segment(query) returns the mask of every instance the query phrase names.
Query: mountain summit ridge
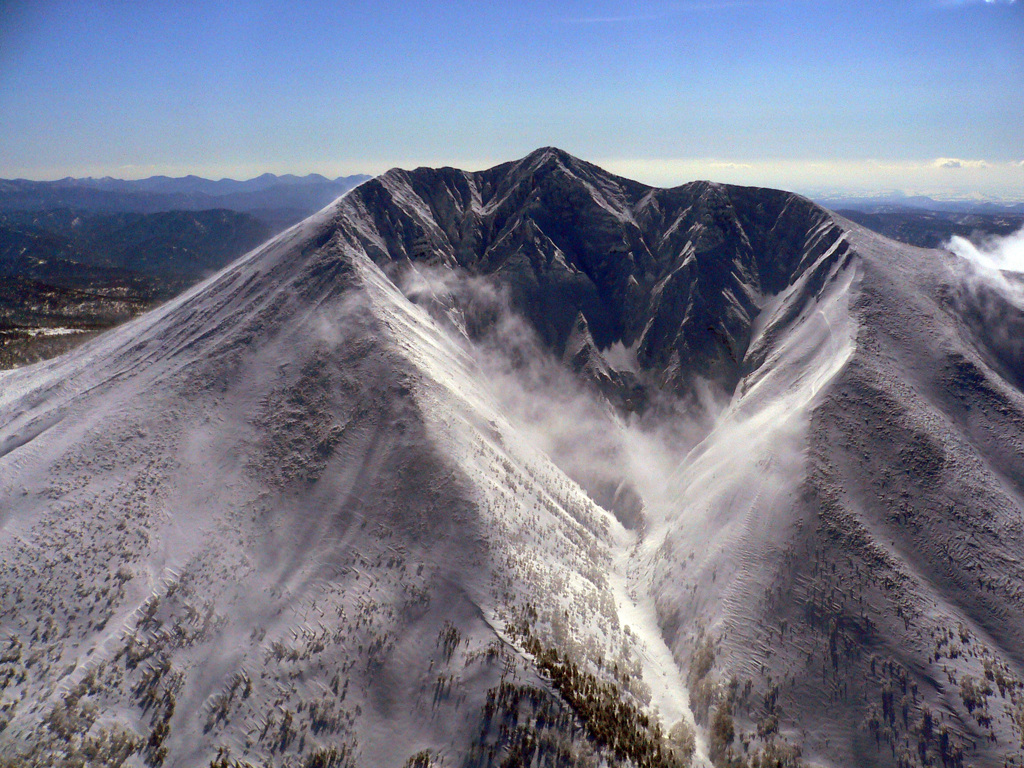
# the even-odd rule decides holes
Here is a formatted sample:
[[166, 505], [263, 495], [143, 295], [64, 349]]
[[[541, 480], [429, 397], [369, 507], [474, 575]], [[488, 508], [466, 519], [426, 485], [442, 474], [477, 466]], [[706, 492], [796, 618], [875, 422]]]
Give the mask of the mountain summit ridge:
[[[482, 274], [513, 271], [504, 281], [511, 285], [517, 309], [531, 317], [547, 342], [557, 349], [563, 347], [578, 312], [584, 313], [599, 346], [640, 343], [640, 354], [667, 370], [670, 345], [693, 362], [667, 374], [661, 385], [681, 389], [695, 373], [719, 378], [730, 392], [740, 377], [758, 296], [780, 291], [815, 258], [810, 254], [804, 263], [780, 263], [779, 252], [803, 253], [806, 238], [818, 239], [810, 253], [826, 252], [841, 232], [824, 210], [794, 194], [696, 182], [665, 191], [616, 177], [555, 148], [543, 148], [520, 160], [474, 174], [446, 169], [394, 170], [360, 186], [341, 206], [355, 206], [371, 215], [375, 235], [385, 237], [384, 247], [367, 242], [371, 257], [386, 265], [398, 259], [456, 266]], [[682, 338], [681, 319], [696, 312], [708, 318], [701, 329], [697, 320]], [[750, 246], [751, 237], [767, 242], [774, 252], [756, 254]], [[543, 303], [555, 313], [543, 321], [536, 310]], [[742, 253], [717, 251], [737, 243]], [[388, 211], [388, 222], [372, 211]], [[528, 265], [510, 267], [510, 258]], [[711, 283], [708, 292], [699, 291], [702, 283]]]

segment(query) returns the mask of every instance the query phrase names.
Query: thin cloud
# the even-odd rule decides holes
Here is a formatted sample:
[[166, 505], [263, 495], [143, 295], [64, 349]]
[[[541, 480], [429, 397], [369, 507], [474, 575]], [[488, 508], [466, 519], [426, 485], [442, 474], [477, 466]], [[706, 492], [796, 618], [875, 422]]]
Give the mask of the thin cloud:
[[577, 24], [620, 24], [653, 21], [693, 12], [713, 11], [733, 8], [763, 6], [768, 5], [767, 0], [695, 0], [691, 2], [679, 2], [661, 11], [648, 13], [634, 14], [616, 14], [596, 16], [573, 17], [560, 19], [562, 23]]
[[959, 8], [973, 6], [1006, 6], [1016, 4], [1017, 0], [937, 0], [936, 4], [940, 7], [949, 8]]
[[563, 23], [576, 24], [606, 24], [629, 23], [651, 21], [665, 18], [673, 14], [669, 12], [657, 14], [623, 15], [615, 16], [602, 16], [571, 18], [560, 19]]
[[980, 196], [1024, 203], [1024, 164], [1017, 160], [1003, 161], [946, 157], [919, 160], [815, 158], [765, 159], [745, 157], [620, 157], [594, 157], [597, 164], [621, 175], [658, 186], [674, 186], [695, 179], [705, 179], [734, 184], [775, 187], [813, 193], [817, 197], [844, 196], [854, 193], [870, 196], [892, 190], [949, 199]]
[[990, 167], [990, 163], [984, 160], [971, 160], [956, 158], [938, 158], [933, 162], [936, 167], [944, 169], [957, 169], [970, 168], [981, 169]]

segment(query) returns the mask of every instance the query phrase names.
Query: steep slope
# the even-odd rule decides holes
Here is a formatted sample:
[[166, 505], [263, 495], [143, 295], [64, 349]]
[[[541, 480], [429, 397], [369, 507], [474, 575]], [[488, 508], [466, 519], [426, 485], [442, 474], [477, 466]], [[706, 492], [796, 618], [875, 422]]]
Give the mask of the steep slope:
[[[1024, 732], [1020, 622], [1021, 468], [1017, 459], [1021, 408], [1020, 307], [960, 272], [951, 255], [896, 245], [787, 193], [697, 183], [677, 190], [652, 190], [612, 176], [556, 150], [544, 149], [514, 164], [478, 174], [443, 171], [392, 172], [356, 190], [347, 203], [373, 214], [375, 238], [357, 233], [378, 262], [438, 263], [492, 277], [510, 288], [515, 304], [556, 352], [607, 394], [611, 377], [594, 352], [618, 343], [636, 351], [639, 378], [652, 398], [671, 390], [693, 403], [699, 382], [710, 381], [729, 404], [665, 489], [646, 498], [645, 533], [629, 566], [640, 591], [650, 583], [665, 635], [696, 688], [695, 714], [712, 729], [734, 719], [755, 741], [775, 741], [778, 731], [816, 761], [871, 764], [996, 763], [1020, 751]], [[710, 671], [692, 663], [713, 655], [718, 661]]]
[[[722, 710], [762, 736], [780, 731], [817, 761], [861, 765], [1001, 765], [1022, 750], [1024, 702], [1021, 685], [1022, 512], [1020, 442], [1024, 397], [985, 357], [994, 344], [971, 334], [962, 322], [962, 281], [949, 254], [903, 247], [849, 226], [850, 266], [804, 322], [813, 356], [799, 359], [787, 377], [785, 351], [762, 380], [735, 399], [713, 432], [680, 468], [670, 504], [660, 515], [662, 531], [647, 542], [646, 572], [654, 583], [666, 638], [678, 654], [715, 659], [707, 690], [694, 683], [696, 719], [713, 724]], [[773, 377], [781, 376], [762, 404], [749, 402]], [[715, 694], [718, 685], [736, 693]]]
[[[407, 302], [371, 262], [339, 237], [331, 212], [280, 237], [187, 295], [59, 360], [5, 374], [0, 398], [3, 514], [3, 753], [17, 764], [49, 765], [89, 758], [103, 764], [198, 765], [222, 755], [296, 765], [401, 765], [423, 750], [457, 764], [495, 765], [519, 749], [568, 764], [592, 764], [597, 754], [665, 756], [661, 734], [641, 711], [652, 694], [667, 729], [688, 716], [682, 687], [644, 678], [673, 671], [640, 665], [645, 641], [620, 621], [625, 599], [608, 568], [625, 532], [544, 457], [523, 446], [485, 394], [466, 357], [423, 312]], [[581, 709], [582, 690], [604, 708]]]
[[[698, 183], [661, 191], [613, 176], [555, 149], [544, 149], [488, 171], [395, 170], [369, 182], [173, 302], [60, 359], [0, 377], [0, 508], [3, 749], [32, 765], [99, 752], [108, 763], [203, 765], [217, 757], [291, 765], [678, 765], [710, 759], [719, 765], [1002, 765], [1019, 755], [1024, 721], [1022, 597], [1021, 311], [1011, 292], [958, 271], [952, 255], [894, 244], [789, 193]], [[608, 449], [599, 472], [579, 460]], [[538, 385], [530, 365], [561, 372]]]

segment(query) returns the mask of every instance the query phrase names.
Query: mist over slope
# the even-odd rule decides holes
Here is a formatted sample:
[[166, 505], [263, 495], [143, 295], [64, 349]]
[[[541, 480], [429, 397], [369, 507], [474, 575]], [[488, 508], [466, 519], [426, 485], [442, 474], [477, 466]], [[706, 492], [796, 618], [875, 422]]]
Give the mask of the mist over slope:
[[1024, 400], [1018, 340], [1024, 314], [993, 281], [968, 280], [957, 256], [893, 243], [789, 193], [700, 182], [664, 191], [619, 178], [552, 148], [486, 171], [396, 170], [370, 181], [172, 302], [55, 360], [0, 375], [0, 717], [0, 748], [21, 764], [207, 765], [215, 759], [279, 765], [835, 765], [1002, 765], [1020, 753], [1024, 728], [1024, 632], [1021, 628]]

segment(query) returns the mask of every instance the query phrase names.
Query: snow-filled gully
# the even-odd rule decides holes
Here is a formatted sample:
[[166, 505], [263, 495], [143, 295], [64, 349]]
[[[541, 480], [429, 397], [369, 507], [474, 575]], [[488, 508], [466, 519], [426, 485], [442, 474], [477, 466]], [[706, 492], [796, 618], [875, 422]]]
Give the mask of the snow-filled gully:
[[711, 768], [706, 742], [700, 729], [696, 725], [689, 703], [689, 693], [685, 679], [670, 649], [664, 640], [657, 618], [653, 599], [644, 583], [639, 583], [629, 575], [629, 566], [636, 556], [637, 547], [642, 544], [635, 533], [628, 531], [615, 520], [611, 532], [613, 539], [613, 566], [607, 575], [609, 586], [613, 594], [619, 619], [630, 631], [643, 658], [643, 679], [651, 693], [650, 707], [659, 718], [666, 733], [680, 720], [688, 722], [696, 737], [696, 751], [693, 758], [693, 768]]

